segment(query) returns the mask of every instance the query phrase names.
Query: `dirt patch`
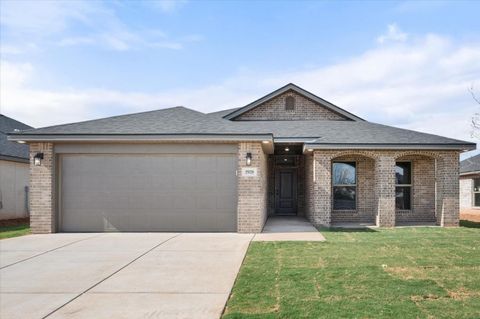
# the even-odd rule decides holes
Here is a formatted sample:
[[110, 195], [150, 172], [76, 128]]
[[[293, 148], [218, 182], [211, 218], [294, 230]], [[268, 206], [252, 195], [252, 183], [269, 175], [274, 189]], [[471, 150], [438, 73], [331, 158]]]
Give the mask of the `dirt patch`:
[[465, 209], [460, 211], [460, 219], [462, 220], [466, 220], [476, 222], [480, 222], [480, 210], [476, 209]]
[[414, 302], [418, 302], [426, 300], [435, 300], [440, 298], [441, 297], [431, 294], [427, 294], [429, 295], [418, 296], [420, 295], [411, 296], [411, 300]]
[[427, 278], [425, 270], [426, 269], [431, 267], [384, 267], [384, 271], [385, 271], [392, 275], [405, 280], [420, 279], [425, 279]]
[[462, 287], [461, 288], [455, 291], [448, 291], [448, 294], [450, 298], [457, 300], [463, 300], [469, 298], [473, 298], [473, 297], [477, 298], [480, 294], [479, 292], [470, 291]]
[[29, 225], [29, 218], [17, 218], [19, 219], [14, 219], [0, 220], [0, 227], [20, 226], [23, 225]]

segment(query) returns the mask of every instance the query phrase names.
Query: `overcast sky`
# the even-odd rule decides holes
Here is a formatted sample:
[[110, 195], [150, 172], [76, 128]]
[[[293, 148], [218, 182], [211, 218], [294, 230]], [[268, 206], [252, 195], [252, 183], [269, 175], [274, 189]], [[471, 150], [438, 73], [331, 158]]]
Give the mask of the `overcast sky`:
[[181, 105], [205, 112], [242, 106], [290, 82], [294, 83], [367, 120], [476, 142], [470, 135], [470, 119], [480, 109], [467, 90], [472, 86], [480, 96], [480, 2], [402, 2], [228, 1], [44, 1], [0, 1], [0, 11], [0, 93], [1, 113], [36, 127], [79, 121], [101, 117]]

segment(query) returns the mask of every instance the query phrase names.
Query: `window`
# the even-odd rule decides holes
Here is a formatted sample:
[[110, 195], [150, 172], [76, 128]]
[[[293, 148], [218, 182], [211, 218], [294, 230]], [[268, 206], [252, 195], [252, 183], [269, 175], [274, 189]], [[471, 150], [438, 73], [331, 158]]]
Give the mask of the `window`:
[[295, 98], [292, 96], [287, 96], [285, 99], [285, 110], [289, 111], [293, 111], [295, 108]]
[[334, 162], [332, 172], [333, 196], [333, 210], [356, 210], [356, 162]]
[[403, 210], [411, 210], [411, 194], [412, 186], [411, 182], [412, 178], [411, 173], [411, 162], [397, 162], [395, 170], [396, 180], [395, 194], [396, 204], [396, 209]]
[[473, 206], [476, 207], [480, 207], [480, 179], [478, 178], [477, 178], [473, 180], [473, 203], [474, 201]]

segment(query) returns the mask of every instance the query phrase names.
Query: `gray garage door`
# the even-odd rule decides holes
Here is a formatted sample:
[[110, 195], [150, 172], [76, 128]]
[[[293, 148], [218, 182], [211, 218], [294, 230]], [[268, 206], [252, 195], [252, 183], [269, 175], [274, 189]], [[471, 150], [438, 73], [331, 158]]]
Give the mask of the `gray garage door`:
[[235, 173], [237, 162], [235, 154], [133, 154], [129, 155], [71, 154], [64, 154], [60, 156], [61, 163], [59, 224], [61, 231], [220, 231], [236, 231], [236, 218], [237, 194]]

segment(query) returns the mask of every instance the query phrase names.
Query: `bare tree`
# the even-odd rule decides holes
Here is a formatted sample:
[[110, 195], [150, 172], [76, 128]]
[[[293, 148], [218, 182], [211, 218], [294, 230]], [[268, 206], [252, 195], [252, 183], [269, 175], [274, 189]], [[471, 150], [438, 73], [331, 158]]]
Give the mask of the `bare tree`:
[[[476, 112], [472, 117], [471, 122], [471, 128], [472, 128], [471, 132], [471, 136], [475, 138], [480, 138], [480, 112]], [[476, 96], [474, 88], [474, 84], [473, 83], [469, 89], [470, 93], [475, 102], [477, 102], [480, 106], [480, 98]]]

